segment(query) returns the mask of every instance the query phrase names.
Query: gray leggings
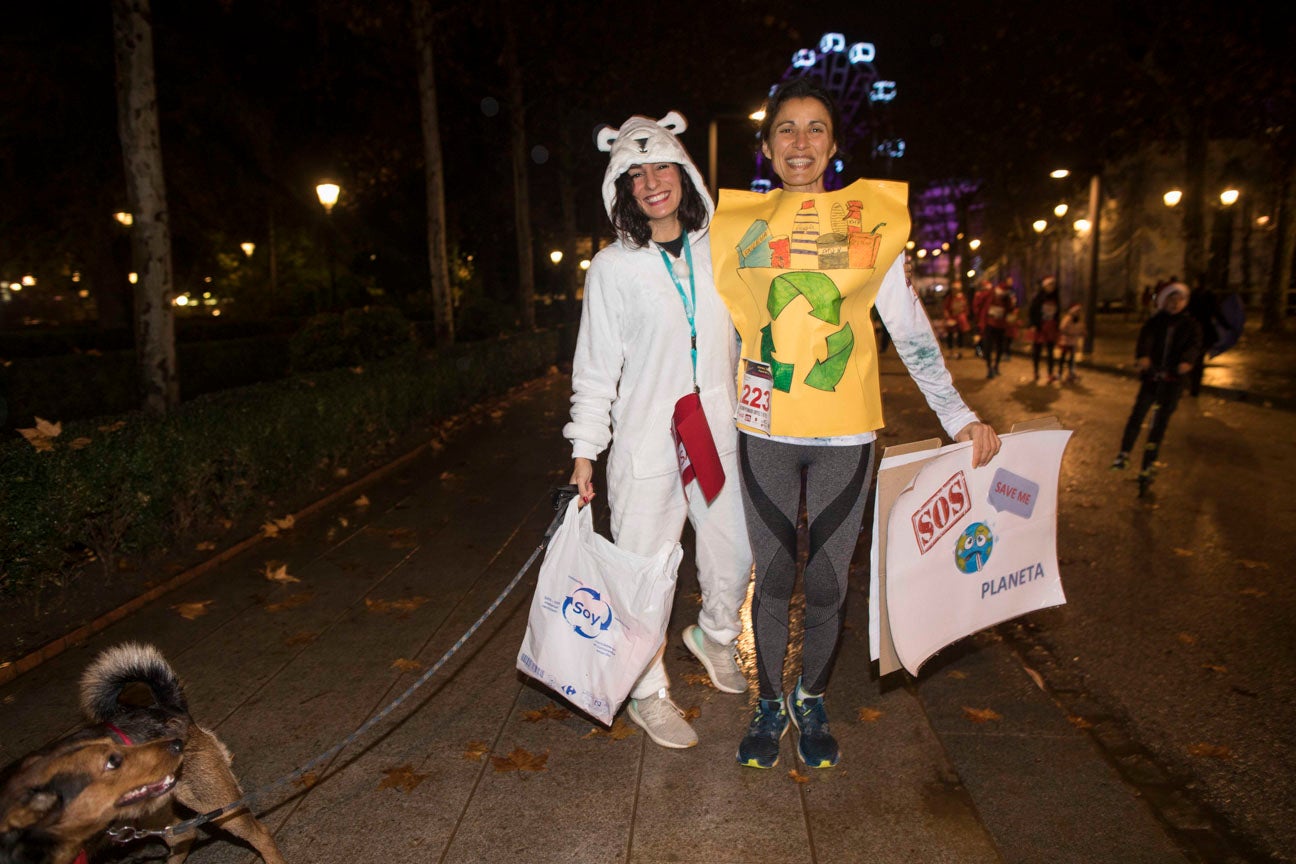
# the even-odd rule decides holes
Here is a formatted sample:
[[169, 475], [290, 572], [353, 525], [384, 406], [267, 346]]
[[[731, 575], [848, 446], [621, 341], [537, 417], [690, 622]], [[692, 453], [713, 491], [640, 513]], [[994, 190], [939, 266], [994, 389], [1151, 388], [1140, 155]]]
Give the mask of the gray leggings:
[[839, 641], [850, 562], [856, 546], [872, 472], [873, 445], [821, 446], [790, 444], [741, 433], [740, 438], [741, 483], [756, 571], [752, 616], [758, 665], [759, 694], [762, 699], [779, 699], [783, 692], [783, 668], [789, 642], [789, 607], [796, 579], [797, 541], [796, 530], [804, 470], [809, 546], [804, 575], [805, 615], [802, 657], [802, 685], [809, 694], [824, 693]]

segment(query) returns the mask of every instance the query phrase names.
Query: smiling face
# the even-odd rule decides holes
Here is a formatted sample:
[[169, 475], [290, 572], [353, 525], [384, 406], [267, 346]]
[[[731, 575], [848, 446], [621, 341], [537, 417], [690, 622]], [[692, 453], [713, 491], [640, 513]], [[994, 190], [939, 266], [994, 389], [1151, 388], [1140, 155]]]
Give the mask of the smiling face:
[[837, 151], [829, 108], [818, 99], [810, 97], [788, 99], [781, 105], [771, 125], [769, 137], [762, 143], [762, 151], [771, 162], [785, 189], [796, 192], [818, 193], [825, 190], [823, 179], [829, 161]]
[[682, 200], [683, 188], [679, 164], [670, 162], [631, 165], [627, 173], [632, 183], [632, 195], [649, 222], [653, 239], [659, 242], [673, 240], [680, 236], [682, 231], [677, 214]]

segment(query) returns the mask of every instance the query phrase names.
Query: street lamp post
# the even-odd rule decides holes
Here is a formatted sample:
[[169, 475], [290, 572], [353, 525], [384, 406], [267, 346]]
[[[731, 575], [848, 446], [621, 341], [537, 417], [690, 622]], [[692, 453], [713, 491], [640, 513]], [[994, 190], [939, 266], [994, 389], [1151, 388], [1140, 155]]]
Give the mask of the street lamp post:
[[748, 119], [759, 123], [765, 116], [764, 109], [759, 109], [747, 115], [727, 114], [717, 115], [710, 120], [708, 127], [708, 182], [713, 200], [718, 199], [718, 123], [722, 120], [729, 120]]
[[[1086, 331], [1084, 351], [1087, 356], [1092, 354], [1095, 336], [1099, 271], [1101, 178], [1099, 172], [1095, 171], [1091, 176], [1089, 193], [1088, 220], [1090, 224], [1089, 276], [1084, 306]], [[1063, 179], [1071, 175], [1069, 169], [1056, 169], [1049, 174], [1054, 179]]]
[[336, 301], [336, 279], [335, 252], [331, 216], [332, 209], [337, 202], [340, 194], [340, 187], [336, 184], [329, 181], [323, 181], [316, 185], [317, 196], [326, 213], [326, 238], [329, 278], [329, 300], [330, 304]]

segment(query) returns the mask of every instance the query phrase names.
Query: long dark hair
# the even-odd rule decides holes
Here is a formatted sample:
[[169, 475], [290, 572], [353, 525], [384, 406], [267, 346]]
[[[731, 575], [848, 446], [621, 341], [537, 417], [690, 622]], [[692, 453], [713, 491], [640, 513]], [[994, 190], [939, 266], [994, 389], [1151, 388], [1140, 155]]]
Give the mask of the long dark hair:
[[829, 114], [834, 144], [841, 150], [841, 119], [839, 110], [832, 96], [822, 87], [809, 78], [801, 77], [785, 82], [777, 87], [767, 101], [764, 118], [761, 123], [759, 143], [768, 143], [773, 130], [773, 125], [781, 107], [786, 102], [793, 99], [812, 98], [824, 105]]
[[[651, 227], [647, 218], [633, 194], [633, 181], [628, 170], [617, 177], [615, 183], [615, 198], [610, 216], [614, 229], [622, 236], [629, 237], [635, 247], [645, 247], [651, 239]], [[677, 166], [681, 180], [681, 202], [676, 214], [685, 232], [697, 231], [707, 223], [707, 212], [705, 203], [690, 177], [689, 173], [682, 164], [672, 163]]]

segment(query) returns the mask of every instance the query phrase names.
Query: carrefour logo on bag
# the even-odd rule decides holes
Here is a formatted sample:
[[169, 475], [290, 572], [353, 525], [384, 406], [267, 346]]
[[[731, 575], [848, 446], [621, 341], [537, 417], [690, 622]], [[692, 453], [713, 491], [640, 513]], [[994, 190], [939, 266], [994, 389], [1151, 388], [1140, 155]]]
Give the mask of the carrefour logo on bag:
[[594, 639], [602, 632], [609, 630], [612, 619], [612, 611], [608, 603], [602, 599], [596, 590], [586, 587], [581, 587], [565, 598], [562, 608], [563, 617], [573, 628], [577, 634], [589, 639]]

